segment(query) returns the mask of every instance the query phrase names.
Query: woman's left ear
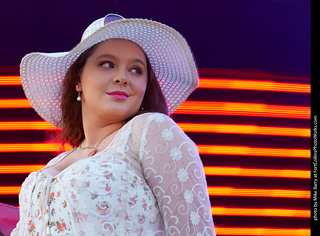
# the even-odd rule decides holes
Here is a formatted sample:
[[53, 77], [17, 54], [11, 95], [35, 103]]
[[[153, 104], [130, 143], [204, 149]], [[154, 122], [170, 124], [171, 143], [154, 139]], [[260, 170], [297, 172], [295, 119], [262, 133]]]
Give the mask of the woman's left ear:
[[77, 92], [81, 92], [82, 91], [81, 84], [79, 81], [78, 84], [76, 86], [76, 90]]

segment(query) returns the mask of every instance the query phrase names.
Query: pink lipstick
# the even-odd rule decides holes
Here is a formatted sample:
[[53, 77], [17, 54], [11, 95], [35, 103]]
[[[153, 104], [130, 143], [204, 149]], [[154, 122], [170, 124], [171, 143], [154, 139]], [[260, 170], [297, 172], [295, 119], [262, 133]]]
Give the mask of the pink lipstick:
[[108, 95], [116, 99], [122, 100], [126, 100], [129, 96], [126, 92], [122, 91], [114, 91], [109, 93], [108, 94]]

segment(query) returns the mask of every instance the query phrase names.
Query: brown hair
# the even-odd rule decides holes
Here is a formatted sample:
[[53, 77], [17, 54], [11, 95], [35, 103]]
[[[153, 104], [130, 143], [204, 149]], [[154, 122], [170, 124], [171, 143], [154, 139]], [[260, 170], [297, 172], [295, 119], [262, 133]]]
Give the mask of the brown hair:
[[[71, 66], [67, 72], [63, 84], [63, 89], [61, 105], [62, 112], [62, 116], [60, 123], [63, 128], [58, 138], [63, 144], [69, 142], [73, 146], [79, 146], [84, 139], [85, 138], [82, 121], [81, 102], [77, 102], [77, 97], [76, 86], [80, 80], [80, 76], [88, 58], [94, 53], [99, 44], [97, 44], [82, 53], [79, 57]], [[148, 112], [159, 112], [168, 115], [168, 110], [165, 98], [149, 61], [147, 57], [148, 80], [145, 94], [140, 108], [138, 112], [126, 120], [128, 121], [137, 115]]]

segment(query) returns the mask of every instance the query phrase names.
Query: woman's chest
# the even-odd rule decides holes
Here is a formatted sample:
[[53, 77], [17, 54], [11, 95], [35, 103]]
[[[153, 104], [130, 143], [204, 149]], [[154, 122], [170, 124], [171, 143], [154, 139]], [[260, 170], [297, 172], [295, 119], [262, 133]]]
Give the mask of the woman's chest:
[[147, 218], [151, 223], [156, 220], [158, 213], [158, 209], [155, 198], [150, 188], [143, 177], [142, 173], [127, 162], [114, 159], [112, 160], [99, 160], [81, 161], [61, 173], [54, 178], [39, 172], [34, 177], [34, 187], [30, 198], [23, 207], [30, 207], [28, 218], [28, 222], [31, 222], [29, 230], [36, 232], [38, 228], [47, 227], [50, 232], [60, 230], [64, 232], [71, 230], [73, 226], [81, 222], [86, 222], [90, 225], [101, 221], [100, 225], [107, 220], [115, 227], [122, 222], [130, 222], [130, 224], [141, 224], [135, 221], [138, 213], [140, 221]]
[[[97, 158], [93, 159], [82, 159], [71, 165], [54, 177], [46, 173], [38, 172], [27, 178], [21, 192], [23, 198], [25, 203], [29, 203], [34, 206], [39, 206], [48, 202], [39, 200], [49, 199], [53, 196], [59, 197], [59, 199], [63, 198], [72, 205], [76, 205], [82, 202], [86, 202], [97, 199], [103, 201], [106, 199], [109, 201], [116, 201], [115, 196], [126, 198], [126, 196], [132, 197], [132, 192], [135, 195], [147, 195], [152, 193], [144, 178], [141, 166], [133, 161], [129, 162], [125, 159], [113, 158]], [[54, 202], [55, 199], [50, 199]]]

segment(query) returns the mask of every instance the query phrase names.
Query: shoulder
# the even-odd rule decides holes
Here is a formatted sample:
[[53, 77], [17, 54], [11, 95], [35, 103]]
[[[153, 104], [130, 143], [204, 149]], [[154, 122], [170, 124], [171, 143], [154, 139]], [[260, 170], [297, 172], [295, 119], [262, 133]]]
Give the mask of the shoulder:
[[140, 137], [145, 138], [146, 136], [160, 134], [160, 136], [163, 132], [167, 133], [174, 132], [183, 132], [177, 124], [169, 116], [162, 113], [154, 112], [147, 112], [149, 113], [144, 113], [136, 116], [130, 121], [131, 123], [130, 127], [132, 128], [132, 132], [136, 135]]
[[160, 124], [176, 124], [173, 120], [172, 118], [165, 114], [157, 112], [148, 112], [135, 116], [131, 121], [134, 123], [143, 123], [144, 125], [148, 125], [152, 122], [154, 122]]
[[187, 135], [178, 125], [172, 118], [167, 115], [160, 113], [155, 112], [153, 113], [145, 113], [138, 116], [136, 118], [143, 127], [144, 132], [142, 133], [142, 137], [145, 138], [149, 137], [156, 138], [156, 136], [160, 136], [158, 137], [167, 141], [172, 141], [173, 139], [180, 140], [186, 140], [186, 139], [193, 142]]

